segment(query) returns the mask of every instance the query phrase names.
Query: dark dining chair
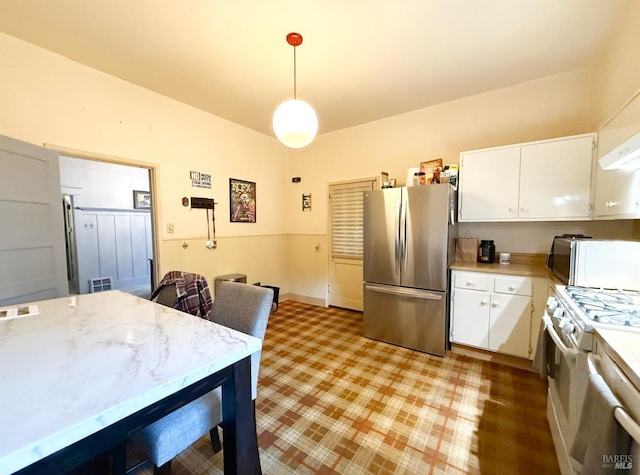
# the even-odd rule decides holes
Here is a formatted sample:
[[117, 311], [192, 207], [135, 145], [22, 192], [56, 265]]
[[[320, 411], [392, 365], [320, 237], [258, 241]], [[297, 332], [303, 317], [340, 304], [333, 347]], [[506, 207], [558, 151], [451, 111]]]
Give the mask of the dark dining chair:
[[[172, 459], [202, 437], [209, 433], [215, 453], [221, 449], [217, 428], [222, 422], [221, 400], [221, 387], [216, 389], [178, 409], [138, 432], [133, 437], [134, 443], [146, 454], [153, 465], [155, 474], [170, 474]], [[272, 306], [273, 290], [243, 283], [221, 282], [213, 303], [209, 319], [214, 322], [253, 336], [263, 340]], [[261, 352], [256, 352], [251, 357], [251, 385], [255, 411], [255, 399], [257, 395], [257, 384]]]

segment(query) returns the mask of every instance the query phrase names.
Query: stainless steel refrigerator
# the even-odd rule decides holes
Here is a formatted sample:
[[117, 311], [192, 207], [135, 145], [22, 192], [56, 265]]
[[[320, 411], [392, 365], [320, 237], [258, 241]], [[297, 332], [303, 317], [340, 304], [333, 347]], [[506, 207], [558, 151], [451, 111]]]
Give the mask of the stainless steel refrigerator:
[[364, 333], [366, 337], [437, 355], [444, 356], [447, 346], [449, 302], [449, 267], [454, 257], [456, 232], [456, 193], [449, 184], [432, 185], [367, 191], [364, 196]]

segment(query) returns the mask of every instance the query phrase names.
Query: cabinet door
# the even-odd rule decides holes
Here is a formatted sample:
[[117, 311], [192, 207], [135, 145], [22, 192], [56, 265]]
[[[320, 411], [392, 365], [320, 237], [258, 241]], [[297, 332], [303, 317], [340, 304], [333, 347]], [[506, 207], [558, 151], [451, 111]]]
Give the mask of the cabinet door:
[[490, 298], [489, 294], [483, 292], [455, 289], [452, 294], [452, 314], [451, 341], [453, 342], [486, 349], [489, 342], [489, 322]]
[[520, 170], [520, 146], [463, 153], [460, 158], [459, 221], [500, 221], [517, 219], [518, 203], [518, 194]]
[[586, 219], [590, 217], [590, 197], [591, 171], [594, 139], [592, 135], [587, 135], [524, 145], [521, 149], [519, 219]]
[[594, 218], [599, 219], [626, 218], [634, 218], [638, 217], [640, 186], [640, 170], [626, 170], [622, 169], [604, 170], [596, 163], [596, 172]]
[[488, 339], [488, 349], [498, 352], [525, 358], [529, 358], [529, 341], [532, 306], [530, 297], [515, 295], [492, 294], [490, 306], [490, 321]]

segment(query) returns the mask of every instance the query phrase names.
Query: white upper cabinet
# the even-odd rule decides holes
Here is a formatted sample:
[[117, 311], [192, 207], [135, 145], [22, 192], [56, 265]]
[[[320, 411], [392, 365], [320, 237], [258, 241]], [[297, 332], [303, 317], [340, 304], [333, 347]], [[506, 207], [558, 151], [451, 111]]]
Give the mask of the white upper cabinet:
[[522, 146], [521, 153], [519, 217], [525, 219], [590, 219], [591, 171], [595, 134], [579, 136]]
[[590, 195], [591, 191], [591, 174], [595, 133], [461, 153], [460, 163], [459, 221], [526, 221], [559, 220], [585, 220], [591, 217]]
[[594, 219], [630, 219], [640, 217], [640, 169], [624, 169], [603, 170], [600, 161], [603, 157], [617, 156], [626, 143], [640, 131], [640, 93], [598, 131], [597, 159], [595, 169]]
[[460, 165], [459, 207], [461, 221], [479, 221], [489, 218], [493, 220], [512, 220], [517, 218], [519, 189], [520, 157], [520, 147], [506, 147], [491, 150], [471, 152], [461, 154]]

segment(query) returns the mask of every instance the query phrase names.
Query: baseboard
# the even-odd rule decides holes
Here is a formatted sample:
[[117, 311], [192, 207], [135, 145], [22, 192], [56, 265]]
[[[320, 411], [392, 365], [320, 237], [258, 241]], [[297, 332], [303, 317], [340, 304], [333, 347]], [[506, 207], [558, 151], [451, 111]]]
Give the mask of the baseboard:
[[453, 343], [451, 350], [452, 353], [463, 355], [482, 360], [502, 364], [521, 369], [527, 370], [532, 372], [536, 372], [532, 366], [532, 361], [527, 359], [483, 350]]
[[296, 302], [303, 303], [316, 306], [327, 307], [325, 299], [311, 297], [297, 294], [288, 293], [286, 294], [280, 295], [279, 301], [281, 302], [286, 300], [290, 300]]

